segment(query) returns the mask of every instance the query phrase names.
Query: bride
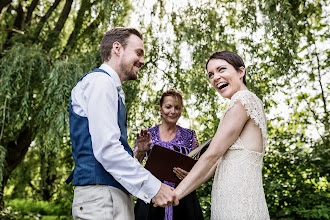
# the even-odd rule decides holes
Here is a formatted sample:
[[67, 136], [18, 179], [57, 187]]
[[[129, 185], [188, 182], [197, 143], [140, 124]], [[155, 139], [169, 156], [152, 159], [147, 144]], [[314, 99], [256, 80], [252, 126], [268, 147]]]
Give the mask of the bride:
[[248, 90], [246, 86], [245, 73], [245, 66], [241, 57], [235, 53], [227, 51], [214, 52], [207, 61], [206, 66], [208, 76], [212, 85], [221, 96], [230, 100], [219, 125], [216, 133], [209, 147], [201, 157], [189, 173], [178, 186], [175, 190], [177, 199], [181, 199], [197, 188], [215, 174], [212, 190], [211, 199], [211, 219], [215, 220], [224, 219], [251, 219], [255, 220], [264, 219], [269, 219], [269, 215], [264, 193], [262, 179], [262, 167], [267, 138], [267, 124], [262, 101], [253, 93]]

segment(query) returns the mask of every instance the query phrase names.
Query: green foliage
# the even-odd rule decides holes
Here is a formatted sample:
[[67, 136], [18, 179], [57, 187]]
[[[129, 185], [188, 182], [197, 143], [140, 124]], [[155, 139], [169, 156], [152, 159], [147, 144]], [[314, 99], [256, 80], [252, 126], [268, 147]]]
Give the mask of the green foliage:
[[[293, 147], [294, 144], [299, 143], [300, 137], [286, 131], [281, 131], [274, 128], [272, 131], [273, 135], [269, 139], [276, 139], [277, 146], [272, 145], [265, 157], [264, 164], [264, 185], [267, 202], [271, 215], [275, 218], [284, 218], [289, 217], [295, 219], [329, 219], [328, 215], [330, 208], [328, 205], [330, 201], [329, 194], [329, 183], [326, 178], [322, 174], [323, 167], [318, 165], [326, 162], [319, 159], [315, 154], [316, 149], [309, 153], [305, 147], [299, 146]], [[289, 150], [284, 140], [290, 140], [292, 149]]]
[[[13, 199], [15, 200], [11, 200], [6, 203], [6, 210], [8, 211], [3, 211], [3, 215], [9, 219], [36, 219], [41, 219], [41, 216], [46, 215], [58, 216], [58, 219], [63, 219], [65, 218], [60, 218], [60, 216], [67, 216], [71, 214], [69, 213], [63, 212], [63, 210], [61, 206], [55, 203], [51, 202], [41, 201], [29, 199], [28, 200], [24, 199]], [[10, 212], [12, 216], [12, 218], [10, 218], [10, 214], [5, 212]], [[71, 219], [71, 217], [67, 217], [67, 219]]]
[[1, 219], [4, 220], [37, 220], [41, 219], [41, 215], [37, 214], [27, 213], [22, 213], [16, 210], [13, 210], [12, 207], [8, 207], [6, 208], [0, 212]]
[[196, 190], [199, 200], [201, 208], [202, 208], [203, 214], [204, 219], [210, 219], [211, 217], [211, 195], [213, 179], [212, 177], [210, 180], [205, 183], [200, 187]]
[[15, 140], [17, 134], [26, 124], [33, 129], [34, 126], [38, 126], [39, 122], [31, 124], [31, 116], [34, 117], [37, 113], [34, 108], [39, 106], [40, 98], [40, 93], [39, 89], [42, 85], [42, 83], [45, 79], [45, 75], [49, 70], [49, 61], [47, 56], [37, 47], [27, 48], [22, 45], [18, 44], [10, 50], [5, 52], [0, 64], [1, 77], [0, 98], [2, 104], [3, 113], [4, 117], [1, 123], [3, 131], [2, 132], [1, 142], [5, 145], [11, 140]]

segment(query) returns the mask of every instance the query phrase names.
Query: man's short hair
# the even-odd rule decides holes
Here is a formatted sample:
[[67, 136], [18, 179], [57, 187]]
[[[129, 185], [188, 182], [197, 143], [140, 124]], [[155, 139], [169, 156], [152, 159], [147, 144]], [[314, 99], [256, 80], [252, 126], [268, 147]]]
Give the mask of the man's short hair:
[[127, 28], [117, 27], [119, 28], [114, 28], [105, 33], [103, 37], [102, 42], [100, 48], [101, 57], [103, 62], [109, 61], [111, 57], [111, 50], [114, 42], [119, 42], [125, 49], [127, 45], [127, 39], [133, 34], [137, 36], [142, 40], [143, 40], [141, 33], [137, 30], [133, 28]]

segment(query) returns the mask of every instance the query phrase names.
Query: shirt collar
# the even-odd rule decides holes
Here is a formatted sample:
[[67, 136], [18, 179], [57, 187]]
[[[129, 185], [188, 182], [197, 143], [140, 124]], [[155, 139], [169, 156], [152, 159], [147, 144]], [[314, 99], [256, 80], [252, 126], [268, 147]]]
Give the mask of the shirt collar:
[[113, 79], [113, 81], [116, 87], [118, 87], [122, 85], [120, 79], [118, 75], [110, 66], [106, 64], [102, 64], [99, 68], [105, 70]]

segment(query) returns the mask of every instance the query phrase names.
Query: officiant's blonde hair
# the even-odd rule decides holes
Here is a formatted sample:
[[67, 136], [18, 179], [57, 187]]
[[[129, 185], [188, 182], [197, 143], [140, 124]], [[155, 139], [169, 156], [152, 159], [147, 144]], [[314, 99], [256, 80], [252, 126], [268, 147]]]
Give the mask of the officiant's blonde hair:
[[160, 100], [160, 108], [163, 105], [165, 97], [167, 96], [171, 96], [176, 98], [179, 102], [182, 108], [184, 107], [183, 104], [183, 98], [181, 93], [177, 90], [173, 88], [170, 88], [170, 89], [164, 92], [163, 93]]

